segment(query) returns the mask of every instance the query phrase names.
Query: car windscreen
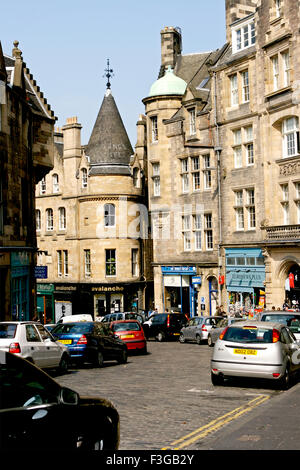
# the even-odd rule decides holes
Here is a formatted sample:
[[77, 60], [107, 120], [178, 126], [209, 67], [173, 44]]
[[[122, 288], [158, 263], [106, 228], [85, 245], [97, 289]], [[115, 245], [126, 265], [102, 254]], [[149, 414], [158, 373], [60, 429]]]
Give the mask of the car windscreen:
[[88, 333], [92, 332], [93, 328], [93, 324], [91, 323], [81, 322], [78, 322], [74, 323], [70, 323], [60, 324], [55, 327], [52, 331], [52, 335], [63, 334], [75, 334]]
[[294, 333], [300, 333], [300, 315], [290, 314], [266, 314], [262, 316], [261, 320], [264, 321], [271, 321], [280, 323], [285, 325], [289, 327], [290, 330]]
[[112, 325], [113, 332], [114, 331], [137, 331], [141, 330], [141, 329], [140, 325], [136, 322], [126, 322], [122, 323], [116, 323]]
[[258, 327], [229, 327], [225, 333], [223, 339], [225, 341], [241, 343], [272, 343], [273, 330], [268, 328]]
[[0, 339], [7, 339], [14, 338], [16, 333], [17, 325], [13, 324], [6, 323], [2, 323], [1, 325], [0, 323]]

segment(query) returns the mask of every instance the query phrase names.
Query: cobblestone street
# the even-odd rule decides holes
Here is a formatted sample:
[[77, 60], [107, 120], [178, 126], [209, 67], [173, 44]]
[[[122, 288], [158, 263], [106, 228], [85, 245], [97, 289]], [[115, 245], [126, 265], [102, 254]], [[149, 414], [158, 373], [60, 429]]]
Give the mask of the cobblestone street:
[[[244, 387], [237, 383], [224, 387], [213, 387], [210, 380], [210, 359], [213, 349], [204, 344], [183, 344], [171, 342], [161, 343], [149, 340], [147, 356], [135, 355], [129, 356], [128, 363], [123, 365], [108, 361], [101, 370], [87, 365], [78, 369], [73, 369], [65, 376], [55, 377], [58, 382], [86, 395], [102, 396], [111, 400], [119, 410], [121, 422], [121, 439], [120, 450], [156, 450], [170, 447], [171, 443], [233, 410], [243, 406], [262, 395], [272, 396], [279, 393], [270, 387], [265, 389], [259, 387], [257, 383]], [[185, 449], [197, 449], [198, 443], [194, 443]]]

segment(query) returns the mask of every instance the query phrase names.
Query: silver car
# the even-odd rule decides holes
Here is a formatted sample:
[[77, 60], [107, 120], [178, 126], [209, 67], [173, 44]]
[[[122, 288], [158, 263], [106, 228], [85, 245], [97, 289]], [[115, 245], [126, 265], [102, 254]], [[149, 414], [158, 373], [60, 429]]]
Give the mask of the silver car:
[[297, 340], [300, 340], [300, 312], [284, 311], [277, 311], [271, 310], [273, 311], [265, 311], [261, 313], [260, 318], [261, 321], [273, 321], [281, 323], [288, 327], [294, 334]]
[[291, 376], [298, 372], [300, 367], [300, 353], [299, 344], [289, 328], [279, 323], [255, 321], [242, 321], [225, 328], [215, 344], [211, 361], [211, 378], [213, 385], [222, 385], [224, 382], [224, 378], [233, 377], [243, 377], [269, 379], [274, 381], [283, 389], [289, 388]]
[[210, 347], [214, 346], [214, 345], [223, 329], [232, 324], [236, 322], [242, 320], [239, 318], [230, 317], [226, 318], [223, 318], [219, 320], [215, 327], [213, 324], [212, 328], [208, 334], [207, 342]]
[[200, 345], [202, 342], [207, 341], [208, 335], [214, 324], [215, 326], [219, 320], [224, 317], [216, 316], [206, 316], [202, 317], [194, 317], [190, 319], [188, 325], [182, 328], [180, 334], [179, 341], [182, 343], [189, 341], [195, 342]]
[[67, 371], [69, 363], [69, 352], [66, 346], [56, 341], [46, 328], [41, 323], [30, 321], [8, 321], [6, 322], [0, 322], [0, 349], [4, 350], [26, 359], [37, 366], [43, 369], [56, 369], [63, 374]]

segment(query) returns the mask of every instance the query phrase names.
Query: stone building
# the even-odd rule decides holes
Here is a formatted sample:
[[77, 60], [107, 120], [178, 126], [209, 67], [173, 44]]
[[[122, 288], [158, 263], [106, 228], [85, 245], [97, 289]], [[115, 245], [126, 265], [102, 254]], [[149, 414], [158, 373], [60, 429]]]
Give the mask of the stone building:
[[211, 118], [211, 76], [208, 69], [219, 60], [223, 53], [223, 49], [200, 54], [182, 54], [182, 41], [180, 28], [166, 27], [161, 32], [161, 64], [158, 80], [153, 83], [147, 96], [144, 101], [147, 123], [148, 189], [150, 214], [152, 226], [155, 305], [159, 311], [180, 311], [192, 315], [204, 313], [214, 315], [218, 303], [219, 291], [219, 241], [218, 218], [219, 209], [217, 160], [215, 149], [216, 145]]
[[35, 186], [53, 166], [53, 132], [55, 120], [54, 114], [25, 64], [16, 40], [11, 56], [4, 55], [0, 46], [0, 320], [17, 320], [33, 318], [35, 310], [35, 269], [37, 248], [35, 226]]
[[[87, 146], [81, 144], [81, 127], [76, 118], [69, 118], [63, 128], [55, 132], [55, 149], [54, 168], [38, 186], [36, 190], [36, 211], [38, 247], [41, 253], [38, 264], [47, 268], [47, 278], [38, 280], [38, 305], [40, 313], [45, 313], [48, 321], [56, 321], [64, 314], [89, 313], [95, 318], [111, 312], [118, 312], [143, 310], [151, 297], [151, 265], [147, 258], [147, 236], [143, 236], [143, 231], [147, 229], [147, 213], [145, 203], [144, 118], [140, 118], [137, 125], [138, 131], [138, 140], [135, 154], [132, 148], [109, 85], [103, 100]], [[140, 221], [140, 213], [145, 215]]]
[[214, 314], [218, 305], [223, 304], [226, 310], [263, 308], [272, 306], [281, 307], [286, 297], [291, 301], [300, 301], [300, 254], [299, 249], [300, 229], [299, 116], [299, 2], [295, 0], [226, 0], [226, 42], [219, 50], [201, 54], [182, 54], [182, 35], [178, 28], [166, 27], [161, 32], [161, 65], [158, 79], [151, 87], [148, 96], [144, 99], [147, 128], [149, 206], [152, 224], [155, 303], [160, 310], [167, 308], [194, 314]]
[[300, 212], [299, 197], [300, 182], [299, 165], [299, 59], [299, 2], [291, 0], [245, 1], [233, 2], [227, 0], [226, 4], [227, 32], [227, 45], [225, 53], [216, 66], [211, 69], [216, 84], [215, 103], [216, 116], [222, 147], [221, 157], [222, 231], [221, 247], [223, 263], [222, 271], [226, 281], [224, 293], [227, 298], [223, 300], [233, 310], [240, 305], [247, 307], [281, 307], [286, 297], [291, 301], [300, 300], [299, 243]]

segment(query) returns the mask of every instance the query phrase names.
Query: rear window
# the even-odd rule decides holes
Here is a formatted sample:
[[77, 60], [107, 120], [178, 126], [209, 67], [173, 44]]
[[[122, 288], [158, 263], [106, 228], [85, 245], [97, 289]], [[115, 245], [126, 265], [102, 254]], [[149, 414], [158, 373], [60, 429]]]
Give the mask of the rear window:
[[81, 322], [78, 322], [74, 323], [69, 323], [57, 325], [52, 331], [52, 334], [73, 334], [88, 333], [92, 332], [93, 328], [93, 324], [91, 323]]
[[266, 314], [262, 316], [261, 320], [264, 321], [270, 321], [277, 322], [289, 327], [290, 330], [294, 333], [300, 333], [300, 317], [299, 315], [291, 314]]
[[170, 317], [170, 324], [173, 325], [184, 325], [188, 323], [188, 321], [185, 315], [175, 314], [171, 314]]
[[0, 327], [0, 340], [1, 338], [3, 339], [8, 338], [6, 339], [14, 338], [16, 333], [17, 325], [11, 324], [1, 324]]
[[273, 343], [273, 333], [272, 329], [269, 329], [261, 327], [257, 328], [241, 327], [242, 328], [234, 327], [229, 327], [224, 335], [223, 340], [231, 342], [246, 343]]
[[113, 332], [114, 331], [137, 331], [141, 330], [141, 329], [140, 325], [136, 322], [130, 322], [126, 323], [117, 323], [112, 325]]
[[164, 323], [164, 322], [167, 318], [167, 314], [160, 314], [162, 315], [157, 315], [153, 316], [152, 324], [159, 324]]

